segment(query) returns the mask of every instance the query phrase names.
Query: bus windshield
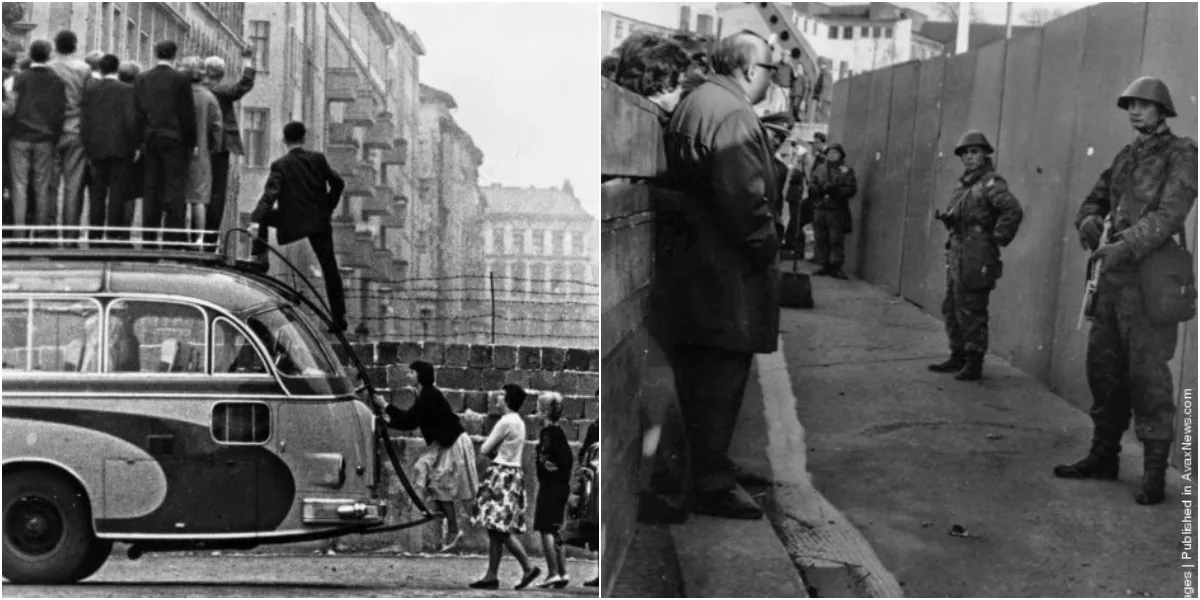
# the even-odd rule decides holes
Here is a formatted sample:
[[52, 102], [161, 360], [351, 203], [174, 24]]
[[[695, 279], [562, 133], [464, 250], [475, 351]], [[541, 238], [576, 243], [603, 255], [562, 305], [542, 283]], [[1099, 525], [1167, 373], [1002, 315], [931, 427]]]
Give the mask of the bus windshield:
[[339, 371], [329, 359], [321, 344], [308, 327], [291, 307], [281, 307], [264, 312], [249, 318], [248, 325], [263, 342], [269, 354], [269, 358], [282, 375], [296, 377], [322, 377], [339, 376]]

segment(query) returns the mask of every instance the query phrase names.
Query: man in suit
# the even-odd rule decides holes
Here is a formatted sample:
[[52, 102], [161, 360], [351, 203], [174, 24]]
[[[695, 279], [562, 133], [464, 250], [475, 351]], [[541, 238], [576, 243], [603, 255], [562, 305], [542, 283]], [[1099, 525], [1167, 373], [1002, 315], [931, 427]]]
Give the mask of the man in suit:
[[760, 519], [764, 513], [737, 484], [738, 468], [727, 456], [755, 353], [775, 352], [779, 333], [778, 264], [779, 238], [772, 204], [779, 198], [779, 183], [768, 141], [753, 106], [765, 99], [778, 58], [767, 40], [746, 30], [721, 41], [712, 57], [713, 75], [682, 99], [664, 133], [669, 180], [684, 195], [683, 214], [689, 245], [669, 267], [669, 289], [676, 290], [672, 307], [662, 312], [680, 404], [692, 452], [690, 511], [727, 518]]
[[[251, 46], [243, 54], [242, 77], [236, 82], [222, 82], [226, 69], [225, 62], [220, 57], [214, 56], [207, 59], [205, 65], [207, 80], [204, 84], [216, 97], [221, 108], [223, 132], [212, 152], [212, 172], [213, 182], [211, 192], [211, 199], [206, 216], [205, 229], [209, 231], [220, 231], [224, 216], [231, 156], [244, 154], [235, 104], [254, 88], [256, 71], [253, 65], [253, 47]], [[205, 243], [217, 243], [217, 238], [205, 239]]]
[[[154, 51], [159, 64], [138, 77], [134, 85], [138, 120], [144, 145], [144, 178], [143, 227], [148, 229], [167, 228], [180, 230], [162, 238], [167, 241], [184, 242], [188, 237], [183, 230], [186, 224], [185, 186], [191, 157], [197, 147], [197, 138], [195, 110], [190, 76], [176, 71], [173, 65], [177, 51], [177, 43], [167, 40], [156, 43]], [[152, 245], [159, 237], [157, 232], [143, 232], [143, 239]], [[183, 245], [173, 244], [177, 249]]]
[[[127, 222], [132, 225], [137, 203], [143, 196], [144, 190], [144, 164], [145, 158], [143, 153], [138, 151], [128, 168], [126, 178], [128, 186], [125, 195], [126, 204], [125, 211]], [[123, 61], [118, 68], [118, 80], [133, 87], [141, 70], [137, 62]], [[140, 136], [142, 129], [139, 123], [135, 132]], [[136, 97], [135, 99], [135, 118], [136, 116]]]
[[331, 167], [323, 154], [305, 149], [306, 129], [303, 123], [292, 122], [285, 125], [283, 132], [288, 154], [272, 162], [264, 191], [252, 215], [252, 221], [259, 224], [257, 238], [254, 245], [255, 266], [265, 272], [268, 267], [267, 249], [268, 233], [267, 227], [274, 227], [279, 244], [288, 244], [304, 238], [308, 239], [321, 267], [334, 324], [341, 332], [347, 329], [343, 286], [334, 252], [331, 217], [339, 202], [345, 185], [343, 180]]
[[129, 239], [126, 231], [106, 231], [101, 236], [99, 227], [127, 227], [130, 215], [126, 214], [129, 169], [137, 152], [138, 136], [137, 119], [133, 86], [118, 80], [119, 59], [115, 55], [107, 54], [99, 59], [100, 80], [89, 85], [84, 91], [81, 103], [83, 146], [88, 157], [91, 176], [89, 189], [90, 197], [89, 222], [92, 226], [89, 238]]

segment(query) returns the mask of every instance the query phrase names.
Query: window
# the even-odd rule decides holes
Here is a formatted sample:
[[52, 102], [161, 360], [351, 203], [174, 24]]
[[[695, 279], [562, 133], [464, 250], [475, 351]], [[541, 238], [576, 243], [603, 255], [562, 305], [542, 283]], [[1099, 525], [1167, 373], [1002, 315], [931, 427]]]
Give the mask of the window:
[[100, 308], [97, 302], [90, 300], [38, 300], [22, 299], [3, 301], [3, 368], [21, 371], [98, 373], [100, 368], [98, 351], [100, 340]]
[[213, 357], [211, 362], [213, 374], [242, 373], [268, 373], [260, 355], [246, 336], [225, 318], [218, 318], [213, 325]]
[[873, 27], [872, 30], [872, 37], [875, 38], [880, 38], [882, 34], [882, 31], [880, 27]]
[[254, 66], [257, 71], [261, 73], [266, 73], [269, 69], [269, 49], [270, 23], [267, 21], [250, 21], [250, 40], [254, 50]]
[[572, 237], [572, 254], [579, 256], [585, 254], [584, 237], [582, 232], [575, 232]]
[[870, 28], [867, 26], [862, 26], [860, 30], [860, 36], [863, 37], [869, 36], [868, 35]]
[[544, 264], [540, 263], [534, 263], [531, 265], [528, 285], [528, 289], [536, 293], [536, 292], [542, 291], [538, 289], [538, 284], [544, 281], [546, 276], [546, 272]]
[[885, 38], [889, 39], [893, 38], [893, 29], [890, 27], [886, 27], [883, 29]]
[[206, 373], [206, 321], [204, 313], [197, 307], [169, 302], [134, 300], [116, 300], [108, 308], [109, 348], [108, 372]]
[[492, 242], [493, 246], [493, 252], [496, 254], [501, 254], [505, 253], [505, 230], [501, 227], [495, 227], [493, 230]]
[[544, 254], [545, 247], [544, 230], [534, 229], [532, 231], [532, 245], [531, 254], [540, 255]]
[[853, 39], [853, 26], [843, 26], [843, 39]]
[[247, 319], [251, 330], [268, 350], [269, 359], [276, 367], [281, 375], [295, 377], [324, 377], [338, 374], [339, 370], [334, 367], [322, 345], [291, 307], [280, 307]]
[[619, 40], [623, 37], [624, 33], [624, 22], [616, 19], [614, 28], [615, 28], [614, 38]]
[[269, 145], [268, 141], [269, 109], [259, 108], [245, 108], [245, 135], [248, 165], [254, 167], [265, 167], [269, 165]]
[[525, 254], [525, 231], [522, 229], [513, 229], [512, 233], [513, 235], [514, 254]]
[[255, 402], [220, 402], [213, 406], [211, 425], [212, 436], [218, 443], [246, 444], [263, 444], [270, 438], [270, 411], [266, 404]]
[[829, 39], [838, 39], [839, 35], [839, 28], [836, 26], [829, 26]]
[[562, 256], [564, 253], [564, 232], [557, 231], [552, 233], [552, 247], [551, 251], [554, 256]]

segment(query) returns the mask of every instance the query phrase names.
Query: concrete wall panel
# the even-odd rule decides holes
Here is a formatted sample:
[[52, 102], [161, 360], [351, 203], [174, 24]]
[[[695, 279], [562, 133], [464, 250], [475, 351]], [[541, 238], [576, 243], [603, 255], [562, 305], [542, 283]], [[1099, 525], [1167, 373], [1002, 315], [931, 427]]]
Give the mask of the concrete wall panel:
[[1125, 85], [1140, 73], [1142, 44], [1147, 4], [1113, 3], [1086, 8], [1087, 24], [1083, 60], [1075, 89], [1091, 91], [1083, 94], [1076, 92], [1076, 125], [1071, 146], [1072, 161], [1069, 185], [1065, 197], [1067, 209], [1059, 287], [1055, 349], [1051, 378], [1053, 386], [1061, 396], [1080, 407], [1090, 407], [1091, 399], [1086, 380], [1084, 365], [1086, 350], [1087, 326], [1077, 332], [1076, 326], [1085, 280], [1086, 255], [1078, 243], [1073, 224], [1078, 209], [1104, 169], [1108, 168], [1119, 149], [1130, 141], [1133, 133], [1126, 118], [1116, 106], [1116, 100]]
[[[1197, 40], [1197, 3], [1151, 3], [1148, 9], [1141, 73], [1154, 75], [1163, 79], [1170, 89], [1178, 117], [1169, 121], [1171, 127], [1179, 135], [1195, 137], [1197, 129], [1197, 56], [1190, 52], [1179, 52], [1180, 40]], [[1197, 384], [1197, 334], [1196, 319], [1181, 329], [1180, 341], [1172, 368], [1177, 384], [1177, 398], [1182, 398], [1185, 390], [1192, 390], [1192, 417], [1193, 428], [1197, 418], [1195, 392]], [[1196, 209], [1189, 215], [1188, 240], [1190, 247], [1194, 247], [1196, 238]], [[1176, 438], [1181, 440], [1184, 433], [1183, 410], [1178, 413]], [[1177, 466], [1181, 465], [1182, 453], [1177, 451], [1173, 455], [1173, 461]]]
[[[932, 202], [935, 209], [944, 211], [947, 207], [950, 194], [962, 172], [961, 162], [954, 154], [954, 149], [960, 135], [968, 129], [972, 101], [971, 94], [974, 87], [977, 53], [969, 53], [948, 58], [943, 82], [940, 133], [937, 149], [934, 184], [932, 191]], [[923, 282], [916, 291], [914, 300], [940, 318], [940, 306], [945, 291], [944, 244], [948, 237], [945, 228], [936, 221], [930, 235], [925, 241], [923, 249], [926, 268], [923, 274]]]
[[886, 152], [889, 134], [890, 100], [894, 69], [888, 69], [869, 73], [869, 94], [864, 145], [853, 153], [850, 159], [851, 166], [857, 171], [858, 195], [849, 202], [855, 231], [845, 240], [846, 258], [846, 271], [862, 277], [861, 260], [868, 244], [886, 246], [887, 242], [876, 237], [884, 233], [870, 226], [872, 218], [870, 213], [885, 204], [894, 202], [894, 195], [884, 187], [885, 172], [888, 159]]
[[[998, 141], [997, 167], [1024, 210], [1025, 218], [1016, 238], [1002, 253], [1006, 273], [992, 295], [991, 312], [992, 324], [990, 349], [1041, 380], [1048, 373], [1051, 360], [1063, 215], [1062, 205], [1056, 193], [1041, 193], [1037, 163], [1053, 156], [1064, 164], [1069, 153], [1066, 148], [1034, 153], [1035, 140], [1039, 135], [1037, 120], [1053, 120], [1060, 111], [1039, 109], [1039, 83], [1042, 36], [1040, 32], [1011, 40], [1007, 47], [1004, 94]], [[1057, 49], [1055, 74], [1061, 80], [1045, 82], [1048, 87], [1044, 108], [1064, 101], [1061, 96], [1069, 90], [1062, 79], [1065, 64], [1072, 62], [1077, 65], [1082, 47], [1085, 19], [1078, 19], [1080, 32], [1073, 47]], [[1055, 123], [1048, 121], [1045, 134], [1055, 133]], [[1039, 139], [1039, 144], [1054, 144], [1052, 139]], [[1065, 171], [1065, 164], [1051, 169]]]
[[863, 226], [857, 244], [864, 259], [858, 270], [863, 278], [898, 294], [900, 287], [900, 273], [905, 234], [909, 171], [911, 167], [913, 136], [915, 122], [920, 63], [912, 62], [893, 69], [890, 115], [883, 161], [875, 170], [871, 184], [860, 202]]
[[971, 103], [968, 120], [968, 128], [982, 131], [993, 145], [997, 144], [1001, 115], [1001, 106], [1006, 93], [1005, 76], [1005, 64], [1007, 41], [1002, 40], [988, 45], [977, 51], [976, 69], [971, 94]]
[[851, 88], [849, 79], [842, 79], [834, 84], [831, 99], [832, 106], [828, 126], [827, 134], [829, 139], [844, 139], [847, 110]]
[[[922, 293], [928, 270], [938, 268], [942, 264], [940, 256], [932, 257], [928, 250], [929, 238], [942, 235], [944, 228], [932, 219], [936, 198], [935, 183], [935, 170], [941, 123], [942, 89], [947, 59], [940, 57], [922, 62], [920, 68], [909, 174], [900, 285], [901, 295], [932, 312], [937, 312], [937, 305], [922, 304], [918, 297], [927, 301], [928, 295]], [[935, 257], [937, 262], [930, 262]]]

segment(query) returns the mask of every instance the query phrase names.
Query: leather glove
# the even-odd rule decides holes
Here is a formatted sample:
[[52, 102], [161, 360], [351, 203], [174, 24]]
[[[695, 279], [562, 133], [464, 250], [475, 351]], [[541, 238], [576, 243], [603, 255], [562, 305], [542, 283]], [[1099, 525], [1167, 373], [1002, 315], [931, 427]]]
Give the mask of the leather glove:
[[1101, 237], [1103, 230], [1103, 219], [1095, 214], [1084, 219], [1080, 224], [1078, 228], [1081, 244], [1085, 250], [1094, 250], [1099, 246]]
[[1092, 259], [1102, 261], [1102, 271], [1106, 271], [1116, 266], [1130, 262], [1134, 258], [1133, 252], [1126, 241], [1119, 241], [1114, 243], [1102, 246], [1093, 253]]

